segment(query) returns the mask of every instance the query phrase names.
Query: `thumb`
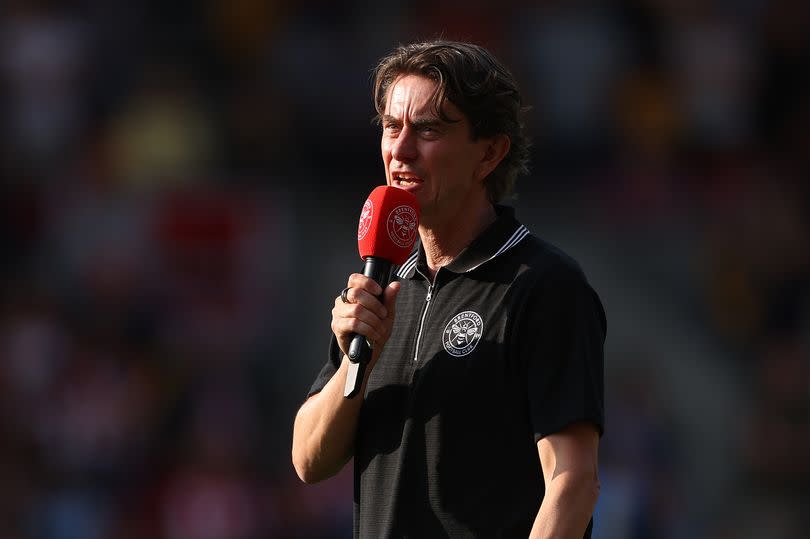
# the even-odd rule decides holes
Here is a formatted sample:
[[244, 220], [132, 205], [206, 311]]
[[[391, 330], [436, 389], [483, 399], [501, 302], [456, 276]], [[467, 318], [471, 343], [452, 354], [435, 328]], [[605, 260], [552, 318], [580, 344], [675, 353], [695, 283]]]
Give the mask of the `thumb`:
[[388, 285], [384, 291], [384, 304], [386, 309], [388, 313], [388, 317], [392, 317], [395, 313], [396, 298], [401, 287], [401, 282], [395, 281]]

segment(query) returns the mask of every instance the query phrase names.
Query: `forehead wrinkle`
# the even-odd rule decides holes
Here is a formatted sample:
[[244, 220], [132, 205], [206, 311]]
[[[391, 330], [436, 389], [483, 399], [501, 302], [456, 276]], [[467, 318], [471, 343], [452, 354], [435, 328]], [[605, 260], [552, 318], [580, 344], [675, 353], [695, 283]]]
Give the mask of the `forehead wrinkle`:
[[[379, 117], [384, 121], [393, 121], [401, 124], [403, 120], [394, 115], [401, 115], [410, 125], [431, 126], [455, 124], [463, 120], [463, 115], [458, 115], [459, 110], [450, 111], [456, 107], [449, 101], [445, 100], [442, 104], [442, 111], [437, 109], [436, 97], [439, 91], [438, 84], [431, 79], [413, 74], [403, 74], [392, 83], [388, 90], [388, 98], [385, 104], [386, 112]], [[424, 86], [417, 88], [407, 84], [402, 84], [404, 80], [411, 77], [424, 79], [434, 84], [429, 91], [425, 91]]]
[[389, 110], [395, 105], [411, 108], [416, 107], [420, 108], [430, 107], [433, 101], [432, 97], [435, 92], [435, 89], [426, 96], [423, 88], [416, 88], [412, 85], [406, 85], [401, 83], [407, 78], [416, 77], [415, 75], [404, 75], [397, 78], [390, 88], [386, 105]]

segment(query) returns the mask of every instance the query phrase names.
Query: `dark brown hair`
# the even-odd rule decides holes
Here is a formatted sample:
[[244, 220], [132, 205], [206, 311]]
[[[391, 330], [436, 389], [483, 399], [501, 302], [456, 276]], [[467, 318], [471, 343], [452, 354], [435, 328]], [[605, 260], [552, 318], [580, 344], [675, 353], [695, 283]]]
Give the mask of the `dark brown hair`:
[[524, 132], [522, 99], [514, 78], [507, 68], [487, 50], [480, 46], [469, 43], [437, 40], [399, 46], [380, 61], [374, 72], [374, 99], [378, 121], [384, 113], [388, 89], [399, 76], [413, 74], [426, 77], [437, 82], [438, 86], [433, 98], [434, 111], [442, 120], [451, 122], [444, 110], [444, 101], [449, 101], [461, 110], [469, 120], [473, 140], [504, 134], [510, 138], [510, 150], [484, 182], [490, 202], [497, 203], [511, 193], [517, 176], [528, 172], [529, 149], [530, 143]]

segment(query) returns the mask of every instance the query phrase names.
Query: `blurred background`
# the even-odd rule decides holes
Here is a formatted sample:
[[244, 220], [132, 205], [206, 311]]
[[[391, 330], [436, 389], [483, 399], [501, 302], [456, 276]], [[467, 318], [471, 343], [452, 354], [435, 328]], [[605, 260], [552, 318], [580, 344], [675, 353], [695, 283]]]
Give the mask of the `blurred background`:
[[198, 539], [343, 538], [351, 536], [351, 470], [314, 487], [297, 480], [289, 459], [293, 416], [326, 357], [331, 305], [348, 274], [361, 268], [354, 241], [358, 214], [368, 192], [383, 180], [377, 128], [372, 125], [371, 68], [396, 44], [441, 35], [485, 44], [510, 65], [525, 91], [534, 146], [532, 176], [520, 179], [513, 206], [532, 231], [577, 257], [605, 304], [609, 322], [606, 349], [606, 431], [601, 448], [602, 494], [597, 508], [595, 537], [603, 539], [686, 538], [807, 538], [810, 527], [810, 85], [810, 4], [804, 0], [459, 1], [187, 0], [168, 2], [121, 0], [32, 1], [4, 0], [0, 4], [0, 427], [0, 539]]

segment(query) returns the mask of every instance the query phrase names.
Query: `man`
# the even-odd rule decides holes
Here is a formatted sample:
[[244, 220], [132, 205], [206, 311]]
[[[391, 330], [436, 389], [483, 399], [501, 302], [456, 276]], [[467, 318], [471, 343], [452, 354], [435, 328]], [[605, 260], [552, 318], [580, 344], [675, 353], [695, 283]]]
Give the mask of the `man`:
[[[413, 192], [421, 206], [420, 245], [385, 291], [361, 274], [350, 275], [347, 288], [334, 302], [330, 356], [295, 419], [292, 454], [294, 465], [303, 482], [315, 482], [332, 476], [354, 456], [356, 537], [502, 537], [573, 538], [590, 537], [591, 517], [598, 493], [597, 449], [603, 421], [603, 346], [606, 324], [602, 306], [575, 261], [527, 232], [509, 208], [496, 205], [510, 190], [518, 173], [525, 172], [528, 153], [521, 120], [521, 98], [511, 74], [486, 50], [471, 44], [439, 41], [401, 46], [378, 64], [375, 80], [375, 103], [382, 128], [381, 147], [387, 184]], [[360, 333], [373, 343], [373, 354], [359, 396], [349, 399], [342, 397], [348, 362], [346, 354], [352, 333]]]

